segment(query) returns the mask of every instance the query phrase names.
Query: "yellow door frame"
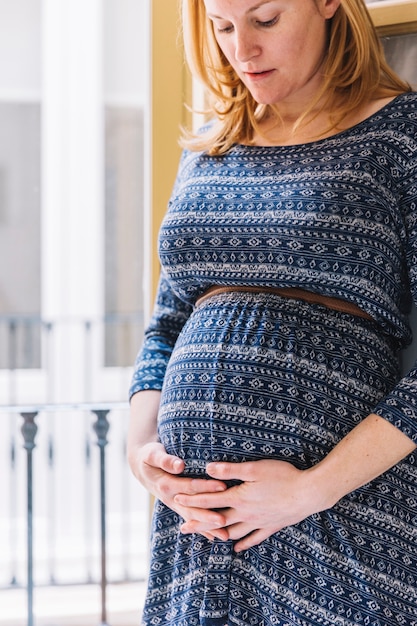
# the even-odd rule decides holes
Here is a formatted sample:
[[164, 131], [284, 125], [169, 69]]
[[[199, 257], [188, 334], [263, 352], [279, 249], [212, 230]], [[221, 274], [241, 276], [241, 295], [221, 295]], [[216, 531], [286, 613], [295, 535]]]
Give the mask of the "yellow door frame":
[[374, 23], [378, 30], [380, 36], [391, 35], [397, 35], [406, 34], [412, 32], [417, 32], [417, 0], [381, 0], [370, 4], [368, 8]]
[[151, 276], [152, 294], [155, 294], [159, 273], [159, 264], [157, 252], [157, 237], [161, 221], [165, 213], [177, 171], [181, 151], [178, 142], [181, 125], [187, 124], [189, 116], [185, 104], [189, 99], [191, 84], [184, 62], [180, 34], [180, 4], [178, 0], [150, 0], [151, 6], [151, 120], [151, 151], [150, 221], [151, 251], [152, 255]]

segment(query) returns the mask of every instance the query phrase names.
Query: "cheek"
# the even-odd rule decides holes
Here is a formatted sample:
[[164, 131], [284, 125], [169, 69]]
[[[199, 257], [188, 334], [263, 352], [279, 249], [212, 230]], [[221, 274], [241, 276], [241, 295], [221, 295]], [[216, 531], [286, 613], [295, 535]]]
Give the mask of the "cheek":
[[307, 50], [311, 50], [313, 56], [321, 56], [326, 49], [327, 43], [327, 34], [325, 26], [323, 22], [319, 22], [319, 23], [306, 30], [304, 34], [304, 45]]
[[320, 35], [317, 31], [315, 34], [311, 30], [302, 34], [298, 33], [297, 35], [287, 42], [287, 46], [282, 51], [282, 58], [288, 60], [288, 64], [298, 68], [307, 70], [312, 66], [316, 66], [318, 61], [322, 59], [325, 48], [325, 46], [320, 44]]
[[235, 60], [234, 47], [232, 42], [230, 41], [222, 42], [222, 45], [217, 41], [219, 47], [224, 56], [232, 67], [236, 66], [235, 65]]

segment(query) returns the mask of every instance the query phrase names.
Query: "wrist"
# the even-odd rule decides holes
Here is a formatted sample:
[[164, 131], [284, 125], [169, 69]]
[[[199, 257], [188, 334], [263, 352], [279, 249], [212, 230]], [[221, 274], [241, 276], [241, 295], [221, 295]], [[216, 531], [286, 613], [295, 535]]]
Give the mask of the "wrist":
[[341, 483], [327, 469], [323, 460], [304, 472], [306, 481], [305, 485], [307, 496], [312, 502], [315, 509], [312, 513], [317, 513], [332, 508], [343, 496], [347, 494], [349, 490], [344, 491]]

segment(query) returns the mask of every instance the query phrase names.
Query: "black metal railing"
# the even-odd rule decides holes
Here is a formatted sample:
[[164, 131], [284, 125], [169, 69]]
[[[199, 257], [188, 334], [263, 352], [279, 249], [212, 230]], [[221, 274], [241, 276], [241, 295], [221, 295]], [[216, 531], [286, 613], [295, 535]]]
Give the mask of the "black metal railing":
[[27, 579], [26, 583], [27, 595], [27, 626], [34, 626], [34, 618], [33, 603], [35, 588], [34, 571], [35, 567], [34, 554], [34, 510], [36, 505], [33, 495], [33, 489], [35, 481], [34, 469], [35, 451], [39, 429], [38, 419], [40, 415], [50, 412], [54, 413], [85, 412], [92, 416], [92, 426], [93, 438], [99, 449], [98, 468], [100, 488], [98, 518], [100, 527], [99, 534], [100, 538], [99, 563], [101, 594], [101, 626], [107, 625], [107, 604], [106, 591], [108, 582], [107, 567], [107, 522], [106, 479], [106, 450], [110, 425], [109, 416], [111, 412], [120, 411], [125, 412], [127, 408], [127, 403], [114, 403], [53, 404], [29, 406], [0, 406], [0, 413], [18, 415], [22, 418], [21, 431], [22, 438], [21, 443], [24, 449], [26, 458], [26, 549]]
[[132, 365], [134, 359], [143, 334], [143, 312], [139, 311], [135, 313], [109, 313], [100, 318], [94, 319], [70, 318], [46, 319], [37, 315], [10, 315], [0, 314], [0, 345], [2, 349], [0, 353], [0, 370], [37, 369], [42, 367], [42, 361], [48, 360], [48, 353], [56, 341], [56, 334], [61, 329], [76, 329], [82, 338], [82, 342], [87, 349], [98, 329], [103, 329], [103, 342], [104, 366], [113, 367], [128, 367]]

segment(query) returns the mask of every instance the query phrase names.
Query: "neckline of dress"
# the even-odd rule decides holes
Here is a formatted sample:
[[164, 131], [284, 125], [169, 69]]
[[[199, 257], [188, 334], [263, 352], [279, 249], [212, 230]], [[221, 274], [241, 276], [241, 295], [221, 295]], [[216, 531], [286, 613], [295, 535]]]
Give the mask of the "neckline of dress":
[[276, 150], [281, 151], [313, 146], [327, 142], [330, 142], [349, 134], [355, 133], [364, 126], [372, 122], [377, 118], [382, 116], [402, 98], [416, 92], [404, 92], [396, 96], [382, 107], [359, 122], [348, 128], [339, 131], [331, 135], [310, 141], [290, 144], [262, 145], [254, 144], [235, 143], [233, 147], [238, 149], [263, 150]]

